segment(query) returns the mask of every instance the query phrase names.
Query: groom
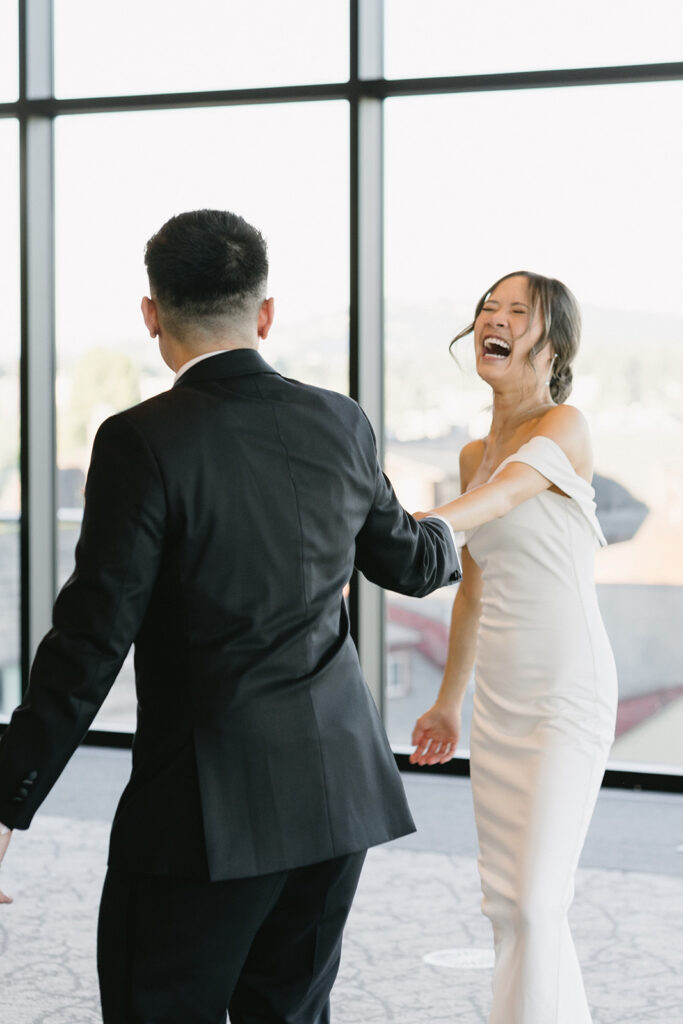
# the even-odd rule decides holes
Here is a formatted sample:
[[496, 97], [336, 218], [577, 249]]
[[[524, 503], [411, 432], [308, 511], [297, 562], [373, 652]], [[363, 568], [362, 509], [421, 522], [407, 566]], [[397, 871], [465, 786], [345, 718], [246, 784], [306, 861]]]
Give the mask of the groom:
[[358, 405], [344, 396], [284, 379], [257, 352], [273, 322], [273, 300], [267, 297], [267, 254], [261, 234], [233, 213], [204, 210], [174, 216], [148, 243], [146, 251], [151, 297], [142, 300], [143, 320], [176, 378], [171, 390], [105, 421], [95, 438], [75, 570], [56, 600], [53, 627], [37, 650], [27, 694], [0, 742], [0, 860], [14, 828], [25, 829], [94, 718], [134, 642], [138, 712], [132, 774], [115, 815], [99, 921], [98, 958], [104, 1024], [220, 1024], [229, 1009], [230, 1021], [323, 1024], [329, 1020], [329, 994], [338, 968], [343, 930], [367, 848], [415, 829], [384, 731], [360, 671], [342, 591], [355, 566], [379, 586], [420, 597], [460, 577], [449, 526], [434, 517], [417, 522], [403, 510], [378, 466], [372, 429]]

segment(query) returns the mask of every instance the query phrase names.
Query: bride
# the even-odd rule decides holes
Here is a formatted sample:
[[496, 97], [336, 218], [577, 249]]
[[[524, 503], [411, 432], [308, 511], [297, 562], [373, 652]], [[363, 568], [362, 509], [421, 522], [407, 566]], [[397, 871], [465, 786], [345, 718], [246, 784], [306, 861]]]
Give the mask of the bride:
[[422, 765], [444, 762], [452, 756], [459, 738], [461, 701], [474, 663], [476, 672], [470, 758], [484, 912], [492, 922], [495, 951], [492, 1007], [488, 1024], [589, 1024], [591, 1017], [567, 920], [575, 872], [613, 738], [616, 703], [616, 676], [613, 657], [600, 615], [593, 578], [594, 549], [606, 543], [595, 513], [590, 435], [581, 412], [564, 403], [571, 389], [572, 365], [579, 343], [580, 315], [575, 299], [562, 282], [518, 271], [499, 280], [478, 302], [474, 321], [454, 341], [473, 331], [477, 372], [493, 389], [493, 416], [488, 436], [465, 445], [460, 456], [462, 497], [433, 511], [464, 534], [463, 577], [453, 607], [447, 662], [436, 703], [415, 723], [412, 762]]

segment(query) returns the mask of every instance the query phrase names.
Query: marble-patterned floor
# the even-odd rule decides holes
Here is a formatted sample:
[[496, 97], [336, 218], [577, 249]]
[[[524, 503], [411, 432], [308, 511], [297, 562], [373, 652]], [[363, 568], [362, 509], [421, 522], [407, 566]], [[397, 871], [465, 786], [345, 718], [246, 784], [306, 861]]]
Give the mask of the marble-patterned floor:
[[[445, 852], [443, 838], [435, 833], [430, 851], [429, 824], [416, 836], [370, 852], [347, 929], [342, 964], [333, 999], [333, 1022], [343, 1024], [484, 1024], [489, 1000], [491, 943], [488, 924], [479, 912], [479, 888], [462, 781], [420, 779], [419, 784], [408, 778], [408, 791], [420, 825], [419, 800], [444, 816], [459, 793], [463, 801], [461, 841], [450, 844], [456, 852]], [[94, 948], [97, 905], [105, 865], [109, 810], [105, 798], [88, 818], [53, 811], [69, 809], [73, 795], [66, 790], [92, 769], [117, 774], [122, 766], [86, 754], [62, 786], [62, 797], [49, 804], [28, 832], [15, 834], [3, 868], [1, 886], [15, 897], [14, 905], [0, 908], [0, 1020], [5, 1024], [99, 1024]], [[579, 872], [571, 923], [596, 1024], [683, 1024], [683, 855], [676, 850], [662, 872], [652, 862], [647, 870], [620, 867], [617, 849], [611, 866], [593, 866], [606, 858], [598, 849]], [[674, 837], [682, 827], [683, 798], [667, 797], [664, 809]], [[632, 824], [634, 846], [649, 821], [645, 811]], [[635, 806], [647, 807], [648, 794], [640, 794]]]
[[[427, 1021], [431, 1024], [484, 1024], [488, 1008], [491, 971], [485, 964], [491, 949], [489, 927], [478, 911], [479, 889], [475, 863], [471, 858], [395, 849], [379, 849], [369, 858], [348, 929], [344, 958], [334, 1000], [336, 1024], [347, 1024]], [[683, 879], [629, 872], [582, 869], [577, 877], [577, 894], [572, 914], [572, 927], [595, 1024], [683, 1024]], [[475, 968], [453, 966], [459, 955], [467, 961], [476, 950], [484, 964]], [[424, 960], [437, 951], [449, 966], [433, 966]]]

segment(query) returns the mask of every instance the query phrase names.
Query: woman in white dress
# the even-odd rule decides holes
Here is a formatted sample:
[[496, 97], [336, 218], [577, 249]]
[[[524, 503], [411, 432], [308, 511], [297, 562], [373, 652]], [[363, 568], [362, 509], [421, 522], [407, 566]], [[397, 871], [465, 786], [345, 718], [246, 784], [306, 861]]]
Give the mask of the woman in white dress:
[[458, 338], [473, 330], [477, 372], [493, 389], [493, 415], [488, 437], [466, 444], [460, 455], [462, 497], [433, 511], [449, 520], [455, 531], [464, 531], [463, 579], [454, 602], [447, 663], [436, 704], [418, 719], [413, 735], [415, 764], [447, 762], [459, 741], [461, 701], [474, 663], [475, 695], [470, 747], [472, 787], [479, 843], [483, 909], [493, 925], [495, 963], [490, 1024], [589, 1024], [591, 1017], [567, 920], [576, 868], [613, 739], [616, 704], [616, 676], [613, 657], [598, 608], [593, 577], [594, 549], [605, 541], [595, 513], [590, 436], [582, 413], [564, 402], [571, 388], [571, 366], [579, 341], [580, 315], [574, 298], [561, 282], [520, 271], [498, 281], [478, 302], [474, 322]]

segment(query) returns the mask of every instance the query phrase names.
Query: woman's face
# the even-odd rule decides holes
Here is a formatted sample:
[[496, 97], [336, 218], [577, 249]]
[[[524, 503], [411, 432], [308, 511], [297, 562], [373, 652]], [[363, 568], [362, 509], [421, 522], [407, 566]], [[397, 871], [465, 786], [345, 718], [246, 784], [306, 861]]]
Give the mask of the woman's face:
[[536, 356], [533, 370], [528, 361], [528, 354], [543, 334], [543, 319], [539, 306], [532, 315], [527, 277], [520, 275], [505, 279], [495, 288], [484, 303], [474, 325], [474, 339], [477, 373], [496, 390], [511, 385], [518, 387], [522, 383], [524, 392], [546, 383], [553, 355], [552, 347], [548, 344]]

